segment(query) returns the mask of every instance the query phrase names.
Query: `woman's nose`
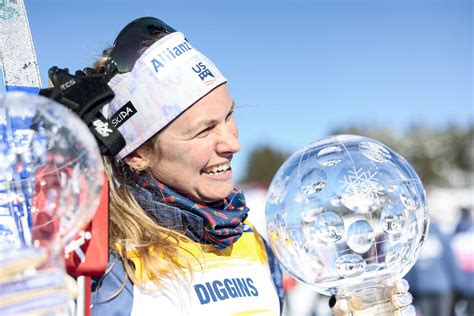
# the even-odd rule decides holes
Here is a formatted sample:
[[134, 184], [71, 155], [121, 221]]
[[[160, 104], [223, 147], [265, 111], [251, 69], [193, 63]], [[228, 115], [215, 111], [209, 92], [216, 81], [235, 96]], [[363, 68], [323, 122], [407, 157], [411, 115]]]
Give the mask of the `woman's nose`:
[[231, 125], [229, 126], [225, 126], [223, 134], [222, 132], [222, 137], [217, 147], [217, 151], [220, 153], [228, 153], [232, 154], [236, 153], [240, 151], [240, 143], [238, 139], [238, 131], [237, 126], [233, 123], [228, 125]]

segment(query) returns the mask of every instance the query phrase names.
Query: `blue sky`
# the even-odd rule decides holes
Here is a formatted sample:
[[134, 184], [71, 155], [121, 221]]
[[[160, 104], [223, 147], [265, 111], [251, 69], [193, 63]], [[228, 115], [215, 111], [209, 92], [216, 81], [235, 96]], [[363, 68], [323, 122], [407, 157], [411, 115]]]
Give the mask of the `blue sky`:
[[414, 123], [420, 123], [432, 127], [444, 126], [449, 123], [465, 125], [473, 121], [473, 8], [472, 1], [447, 0], [443, 1], [399, 0], [348, 1], [286, 0], [219, 1], [97, 0], [25, 0], [43, 82], [47, 83], [47, 71], [50, 66], [68, 67], [73, 70], [90, 65], [106, 46], [110, 45], [121, 28], [133, 19], [142, 16], [156, 16], [184, 33], [193, 45], [213, 60], [227, 77], [233, 97], [237, 105], [236, 115], [240, 129], [242, 151], [234, 159], [234, 173], [238, 179], [243, 176], [247, 157], [253, 148], [265, 144], [292, 152], [327, 134], [334, 128], [350, 124], [373, 124], [399, 130]]

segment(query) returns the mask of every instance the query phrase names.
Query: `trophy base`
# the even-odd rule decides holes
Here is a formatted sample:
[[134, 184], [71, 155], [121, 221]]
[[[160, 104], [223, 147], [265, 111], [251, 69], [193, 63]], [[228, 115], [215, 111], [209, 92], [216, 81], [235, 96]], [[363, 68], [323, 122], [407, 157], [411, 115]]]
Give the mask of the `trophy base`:
[[405, 309], [406, 304], [401, 304], [396, 300], [393, 299], [394, 295], [399, 295], [401, 291], [395, 286], [375, 286], [373, 287], [368, 287], [351, 292], [349, 295], [336, 295], [337, 306], [333, 308], [336, 316], [406, 316], [415, 315], [412, 305]]

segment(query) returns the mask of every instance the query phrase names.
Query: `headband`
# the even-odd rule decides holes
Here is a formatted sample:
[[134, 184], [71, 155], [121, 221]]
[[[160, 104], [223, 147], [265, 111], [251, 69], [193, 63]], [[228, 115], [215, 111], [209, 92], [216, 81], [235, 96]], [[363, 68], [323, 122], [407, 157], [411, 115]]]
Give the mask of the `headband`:
[[118, 158], [123, 158], [135, 150], [155, 134], [162, 129], [197, 101], [227, 80], [210, 60], [190, 45], [182, 33], [174, 32], [162, 38], [147, 49], [139, 58], [130, 72], [116, 75], [108, 82], [115, 94], [115, 98], [101, 110], [105, 117], [118, 129], [125, 139], [126, 145], [118, 154]]

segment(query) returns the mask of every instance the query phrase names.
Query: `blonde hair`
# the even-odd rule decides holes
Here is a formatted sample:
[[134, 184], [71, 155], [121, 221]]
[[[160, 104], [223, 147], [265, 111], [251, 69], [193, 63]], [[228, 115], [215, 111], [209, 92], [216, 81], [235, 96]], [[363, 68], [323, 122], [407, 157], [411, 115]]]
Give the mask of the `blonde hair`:
[[[184, 270], [191, 271], [188, 261], [185, 256], [185, 252], [181, 251], [180, 243], [189, 239], [180, 232], [160, 226], [145, 212], [135, 199], [124, 179], [114, 158], [104, 157], [104, 163], [109, 182], [109, 249], [116, 249], [121, 258], [128, 276], [134, 283], [144, 289], [145, 282], [149, 280], [161, 287], [160, 279], [169, 278], [177, 279], [183, 276]], [[137, 275], [134, 264], [130, 260], [130, 251], [140, 260], [141, 269], [141, 275]]]
[[[109, 249], [114, 249], [122, 259], [126, 273], [132, 282], [146, 292], [150, 289], [148, 281], [152, 281], [160, 288], [166, 290], [167, 286], [161, 281], [165, 279], [171, 279], [190, 282], [192, 276], [192, 272], [186, 250], [179, 243], [191, 241], [182, 232], [161, 226], [154, 219], [147, 215], [144, 209], [138, 204], [126, 182], [122, 170], [124, 162], [112, 157], [103, 157], [104, 164], [109, 184]], [[155, 150], [159, 132], [140, 147], [149, 150]], [[107, 56], [102, 56], [97, 60], [95, 67], [99, 72], [103, 71]], [[141, 274], [137, 274], [137, 268], [131, 259], [131, 254], [139, 260]], [[123, 288], [126, 280], [124, 279]]]

